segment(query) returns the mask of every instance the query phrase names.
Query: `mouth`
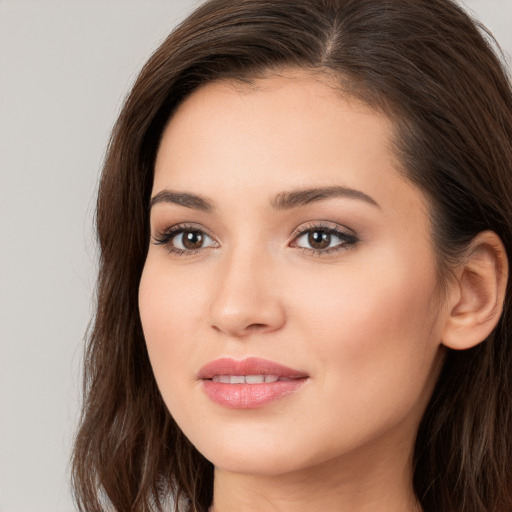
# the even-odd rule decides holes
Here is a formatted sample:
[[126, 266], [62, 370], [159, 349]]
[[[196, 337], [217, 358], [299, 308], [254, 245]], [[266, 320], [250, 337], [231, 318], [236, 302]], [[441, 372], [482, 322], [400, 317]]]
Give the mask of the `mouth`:
[[290, 368], [274, 362], [258, 358], [249, 358], [239, 361], [228, 358], [223, 358], [212, 361], [199, 370], [198, 378], [202, 381], [204, 391], [209, 399], [221, 406], [238, 409], [249, 409], [262, 407], [269, 403], [287, 396], [299, 390], [309, 378], [307, 374], [301, 371]]
[[287, 381], [294, 380], [286, 377], [280, 377], [276, 375], [216, 375], [211, 378], [211, 381], [229, 384], [253, 384], [272, 383], [280, 381], [282, 382]]
[[308, 377], [307, 373], [261, 358], [251, 357], [239, 361], [229, 358], [222, 358], [212, 361], [201, 368], [198, 374], [198, 378], [203, 380], [210, 379], [210, 380], [228, 378], [233, 380], [232, 384], [248, 383], [248, 384], [265, 382], [265, 379], [269, 379], [268, 382], [274, 382], [277, 380], [288, 380]]

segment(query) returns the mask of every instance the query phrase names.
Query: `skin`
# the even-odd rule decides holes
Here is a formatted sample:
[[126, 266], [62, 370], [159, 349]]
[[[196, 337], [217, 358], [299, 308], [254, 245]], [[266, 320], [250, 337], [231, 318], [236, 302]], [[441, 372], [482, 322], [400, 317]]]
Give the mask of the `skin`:
[[[218, 512], [264, 510], [291, 512], [337, 510], [356, 512], [419, 511], [412, 490], [411, 454], [417, 427], [433, 389], [443, 357], [441, 338], [449, 313], [440, 298], [426, 197], [400, 174], [392, 149], [393, 126], [389, 118], [336, 91], [326, 79], [293, 70], [255, 81], [254, 87], [226, 82], [211, 83], [194, 92], [179, 108], [165, 130], [156, 160], [153, 197], [167, 189], [204, 196], [213, 205], [210, 212], [161, 200], [153, 205], [150, 218], [152, 237], [159, 239], [169, 228], [182, 224], [207, 233], [199, 250], [173, 253], [183, 239], [178, 235], [164, 243], [151, 242], [140, 285], [140, 312], [149, 355], [158, 385], [172, 416], [198, 450], [215, 465], [214, 510]], [[268, 359], [306, 373], [309, 379], [297, 392], [254, 410], [228, 409], [209, 400], [197, 375], [202, 366], [219, 357]], [[358, 197], [332, 197], [292, 208], [274, 209], [271, 202], [282, 193], [302, 188], [345, 186], [368, 195], [376, 204]], [[306, 236], [296, 231], [333, 226], [358, 238], [356, 243], [331, 236], [330, 250], [313, 250]]]

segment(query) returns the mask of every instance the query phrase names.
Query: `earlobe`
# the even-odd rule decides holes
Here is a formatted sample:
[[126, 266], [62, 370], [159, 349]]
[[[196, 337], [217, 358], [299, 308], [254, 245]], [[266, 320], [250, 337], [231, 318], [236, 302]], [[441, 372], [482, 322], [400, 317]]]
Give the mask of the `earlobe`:
[[448, 304], [449, 312], [442, 334], [442, 342], [446, 347], [457, 350], [462, 350], [470, 348], [485, 340], [497, 324], [502, 312], [508, 277], [508, 263], [506, 251], [500, 238], [493, 231], [485, 231], [480, 233], [473, 239], [463, 263], [457, 270], [457, 280], [451, 284], [451, 291], [452, 303]]

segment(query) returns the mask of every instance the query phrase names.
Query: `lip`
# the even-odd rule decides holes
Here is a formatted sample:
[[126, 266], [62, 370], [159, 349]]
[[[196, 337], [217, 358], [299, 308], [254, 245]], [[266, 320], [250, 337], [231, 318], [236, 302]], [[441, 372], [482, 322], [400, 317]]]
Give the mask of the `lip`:
[[278, 377], [294, 379], [308, 377], [305, 373], [268, 360], [254, 357], [250, 357], [239, 361], [229, 358], [223, 358], [217, 359], [207, 364], [200, 369], [198, 376], [199, 379], [210, 379], [217, 375], [277, 375]]
[[[198, 374], [198, 379], [202, 381], [203, 390], [210, 400], [217, 404], [228, 408], [243, 409], [249, 409], [262, 407], [269, 403], [280, 399], [297, 391], [310, 377], [305, 373], [265, 359], [251, 357], [239, 361], [229, 358], [222, 358], [212, 361], [201, 368]], [[223, 383], [210, 380], [217, 375], [230, 375], [234, 376], [247, 375], [273, 375], [287, 380], [254, 384], [241, 383], [237, 384]]]

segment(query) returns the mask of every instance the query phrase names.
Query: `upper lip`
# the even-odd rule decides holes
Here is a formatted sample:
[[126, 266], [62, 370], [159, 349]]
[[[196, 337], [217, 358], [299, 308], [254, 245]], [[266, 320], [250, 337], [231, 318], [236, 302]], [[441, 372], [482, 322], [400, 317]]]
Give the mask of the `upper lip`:
[[208, 363], [201, 368], [198, 375], [198, 379], [210, 379], [217, 375], [230, 375], [234, 376], [257, 375], [274, 375], [279, 377], [292, 378], [303, 378], [309, 376], [305, 373], [265, 359], [251, 357], [239, 361], [229, 358], [219, 358]]

